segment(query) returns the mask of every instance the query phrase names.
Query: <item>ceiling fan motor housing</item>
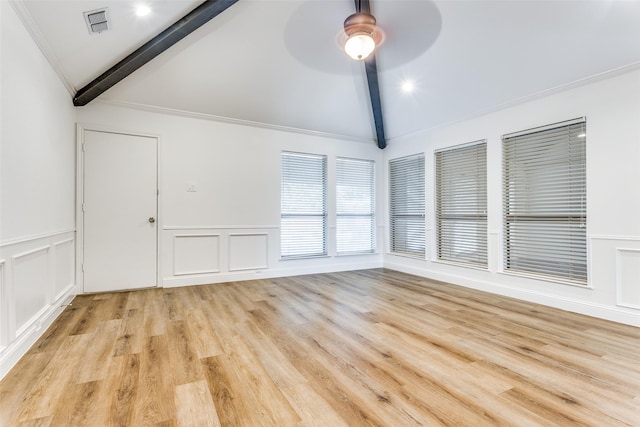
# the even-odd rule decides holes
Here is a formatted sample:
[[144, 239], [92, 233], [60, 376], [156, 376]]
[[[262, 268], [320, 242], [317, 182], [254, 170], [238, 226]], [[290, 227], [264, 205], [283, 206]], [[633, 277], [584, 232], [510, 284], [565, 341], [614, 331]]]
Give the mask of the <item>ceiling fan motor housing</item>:
[[374, 16], [368, 13], [359, 12], [351, 15], [344, 20], [344, 31], [348, 37], [358, 33], [364, 33], [376, 39], [376, 20]]

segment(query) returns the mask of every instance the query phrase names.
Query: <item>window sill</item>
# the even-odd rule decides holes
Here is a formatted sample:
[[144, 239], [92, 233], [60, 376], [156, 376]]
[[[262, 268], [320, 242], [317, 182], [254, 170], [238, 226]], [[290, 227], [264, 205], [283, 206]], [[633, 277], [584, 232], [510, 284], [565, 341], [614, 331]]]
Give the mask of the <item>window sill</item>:
[[319, 255], [306, 255], [296, 256], [284, 257], [280, 257], [279, 261], [293, 261], [311, 259], [326, 258], [330, 258], [330, 255], [326, 254], [323, 254]]
[[424, 255], [416, 255], [401, 253], [387, 252], [387, 255], [396, 256], [405, 258], [409, 258], [418, 260], [427, 261], [426, 256]]
[[379, 253], [372, 251], [369, 251], [365, 252], [350, 252], [338, 253], [334, 256], [339, 257], [358, 256], [365, 256], [376, 255]]
[[497, 273], [508, 276], [537, 280], [555, 284], [564, 285], [575, 287], [582, 289], [586, 289], [593, 290], [594, 288], [588, 282], [585, 284], [580, 283], [547, 276], [528, 273], [505, 271], [504, 270]]
[[447, 265], [466, 268], [475, 270], [488, 272], [489, 270], [488, 266], [482, 266], [475, 264], [470, 264], [459, 262], [445, 260], [437, 259], [432, 261], [433, 263], [438, 264]]

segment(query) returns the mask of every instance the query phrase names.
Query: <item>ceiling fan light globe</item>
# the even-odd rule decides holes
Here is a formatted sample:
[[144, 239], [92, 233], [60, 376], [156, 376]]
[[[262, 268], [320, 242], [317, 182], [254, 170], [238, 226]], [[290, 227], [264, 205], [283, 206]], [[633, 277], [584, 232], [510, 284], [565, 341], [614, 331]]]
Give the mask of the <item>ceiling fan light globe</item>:
[[367, 58], [374, 50], [376, 46], [375, 42], [372, 36], [368, 34], [357, 33], [351, 35], [347, 40], [344, 47], [345, 51], [349, 56], [355, 60], [363, 60]]

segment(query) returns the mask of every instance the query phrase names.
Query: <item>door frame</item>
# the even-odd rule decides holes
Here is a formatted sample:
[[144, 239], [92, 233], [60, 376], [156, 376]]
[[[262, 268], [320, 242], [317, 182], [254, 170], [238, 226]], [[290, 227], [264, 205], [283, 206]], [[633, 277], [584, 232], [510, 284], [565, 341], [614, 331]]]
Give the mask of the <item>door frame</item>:
[[157, 187], [156, 208], [156, 260], [155, 287], [162, 287], [160, 279], [160, 259], [161, 247], [160, 230], [162, 226], [163, 216], [160, 208], [162, 207], [161, 198], [162, 194], [160, 177], [163, 175], [160, 172], [160, 163], [161, 141], [159, 135], [138, 132], [134, 132], [115, 128], [110, 126], [76, 123], [76, 130], [76, 222], [76, 287], [78, 293], [85, 294], [83, 265], [84, 261], [84, 213], [83, 209], [84, 199], [84, 154], [85, 132], [90, 131], [132, 136], [152, 138], [156, 139], [156, 183]]

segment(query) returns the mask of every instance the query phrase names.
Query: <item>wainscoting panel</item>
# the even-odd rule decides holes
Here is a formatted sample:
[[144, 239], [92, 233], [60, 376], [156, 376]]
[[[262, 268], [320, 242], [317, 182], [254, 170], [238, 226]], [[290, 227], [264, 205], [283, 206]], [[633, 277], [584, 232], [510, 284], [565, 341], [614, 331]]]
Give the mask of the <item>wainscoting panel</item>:
[[[226, 226], [201, 224], [196, 226], [184, 225], [166, 225], [162, 227], [160, 246], [160, 268], [163, 288], [191, 285], [208, 284], [296, 275], [365, 269], [382, 267], [382, 253], [347, 256], [336, 256], [332, 252], [327, 256], [306, 259], [284, 260], [280, 259], [280, 244], [279, 225], [240, 225]], [[214, 236], [217, 245], [212, 244]]]
[[75, 279], [75, 230], [67, 230], [35, 236], [31, 236], [0, 242], [3, 257], [6, 261], [0, 260], [0, 379], [7, 373], [45, 331], [62, 311], [62, 304], [76, 294]]
[[502, 259], [501, 254], [501, 233], [497, 231], [489, 231], [488, 236], [488, 263], [489, 271], [501, 271], [501, 265], [500, 260]]
[[67, 239], [54, 243], [54, 291], [55, 299], [60, 298], [74, 283], [74, 239]]
[[268, 268], [268, 236], [266, 233], [252, 234], [246, 233], [229, 234], [229, 271], [254, 270]]
[[0, 258], [0, 355], [7, 345], [7, 335], [8, 309], [7, 298], [4, 283], [5, 285], [5, 260]]
[[618, 248], [616, 252], [616, 266], [617, 304], [621, 306], [640, 309], [640, 249], [630, 249]]
[[219, 257], [220, 253], [220, 238], [219, 234], [205, 233], [200, 234], [180, 234], [174, 235], [174, 275], [186, 275], [215, 273], [219, 272], [220, 261]]
[[35, 320], [34, 317], [42, 308], [47, 306], [50, 302], [50, 298], [48, 288], [50, 284], [49, 259], [50, 246], [45, 246], [23, 253], [11, 257], [13, 274], [12, 292], [15, 311], [15, 324], [18, 335]]

